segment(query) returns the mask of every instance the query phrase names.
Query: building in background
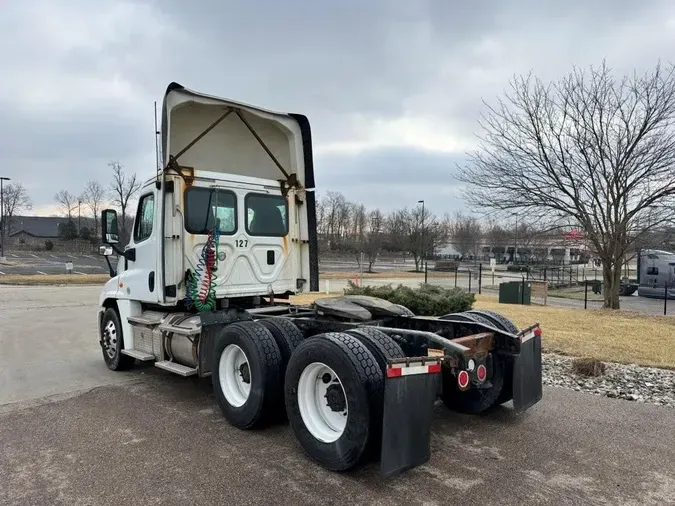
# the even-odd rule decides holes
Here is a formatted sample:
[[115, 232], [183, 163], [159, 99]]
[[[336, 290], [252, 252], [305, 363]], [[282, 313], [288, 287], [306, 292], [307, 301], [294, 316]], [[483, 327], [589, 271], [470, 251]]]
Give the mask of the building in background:
[[[96, 245], [92, 242], [91, 238], [94, 227], [93, 220], [89, 218], [73, 219], [69, 225], [68, 217], [14, 216], [7, 224], [5, 236], [5, 250], [41, 251], [54, 249], [59, 251], [87, 252], [95, 249]], [[78, 222], [83, 236], [79, 238]]]

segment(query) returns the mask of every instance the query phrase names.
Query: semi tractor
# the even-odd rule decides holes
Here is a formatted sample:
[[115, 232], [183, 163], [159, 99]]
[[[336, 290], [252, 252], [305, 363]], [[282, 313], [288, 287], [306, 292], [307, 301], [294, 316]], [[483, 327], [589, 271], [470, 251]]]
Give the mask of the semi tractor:
[[663, 298], [675, 299], [675, 253], [661, 250], [641, 250], [638, 256], [638, 295], [644, 297], [665, 299]]
[[[474, 310], [432, 318], [415, 316], [408, 308], [380, 299], [362, 296], [323, 297], [306, 304], [293, 304], [293, 296], [319, 290], [318, 254], [311, 130], [308, 118], [299, 114], [281, 113], [197, 92], [173, 82], [167, 87], [162, 106], [160, 136], [161, 169], [142, 186], [128, 244], [122, 247], [116, 210], [103, 209], [101, 219], [102, 254], [108, 262], [111, 278], [99, 294], [98, 337], [105, 363], [113, 371], [128, 369], [141, 361], [178, 375], [211, 379], [215, 400], [229, 424], [243, 430], [287, 420], [297, 440], [309, 457], [331, 471], [346, 471], [367, 462], [379, 462], [382, 475], [391, 476], [424, 463], [430, 458], [430, 437], [433, 408], [438, 401], [459, 412], [477, 414], [511, 401], [516, 414], [526, 410], [542, 399], [541, 330], [537, 323], [521, 330], [499, 313]], [[115, 269], [109, 260], [114, 254], [119, 259]]]

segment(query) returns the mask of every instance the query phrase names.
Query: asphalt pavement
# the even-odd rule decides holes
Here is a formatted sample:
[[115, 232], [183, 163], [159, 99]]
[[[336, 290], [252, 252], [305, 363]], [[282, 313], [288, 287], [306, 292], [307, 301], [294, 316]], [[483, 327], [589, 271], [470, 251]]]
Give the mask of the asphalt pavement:
[[457, 415], [437, 405], [432, 428], [431, 461], [394, 479], [382, 479], [374, 462], [354, 472], [338, 474], [325, 471], [306, 457], [286, 423], [262, 430], [240, 431], [229, 426], [216, 407], [209, 380], [177, 377], [146, 364], [124, 374], [110, 372], [104, 365], [96, 335], [97, 287], [0, 287], [0, 450], [0, 505], [236, 504], [241, 505], [379, 505], [444, 505], [448, 504], [523, 505], [652, 505], [675, 504], [675, 411], [669, 408], [613, 399], [556, 388], [545, 388], [543, 400], [523, 415], [517, 417], [508, 405], [484, 417]]

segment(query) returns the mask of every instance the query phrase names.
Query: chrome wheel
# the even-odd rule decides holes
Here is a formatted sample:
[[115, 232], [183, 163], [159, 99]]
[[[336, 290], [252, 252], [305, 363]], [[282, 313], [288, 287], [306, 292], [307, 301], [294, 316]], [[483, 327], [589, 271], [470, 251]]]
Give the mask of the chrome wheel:
[[117, 350], [118, 337], [117, 330], [115, 323], [111, 319], [104, 328], [103, 335], [103, 348], [107, 355], [112, 359], [114, 358]]

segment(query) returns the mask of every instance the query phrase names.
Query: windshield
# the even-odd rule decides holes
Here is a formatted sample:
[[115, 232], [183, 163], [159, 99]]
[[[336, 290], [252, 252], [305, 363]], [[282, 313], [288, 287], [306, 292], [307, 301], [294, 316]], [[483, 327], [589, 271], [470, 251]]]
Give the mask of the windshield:
[[188, 232], [194, 234], [206, 234], [215, 227], [217, 222], [221, 234], [230, 235], [236, 233], [236, 197], [232, 192], [221, 190], [206, 188], [192, 187], [185, 191], [185, 227]]

